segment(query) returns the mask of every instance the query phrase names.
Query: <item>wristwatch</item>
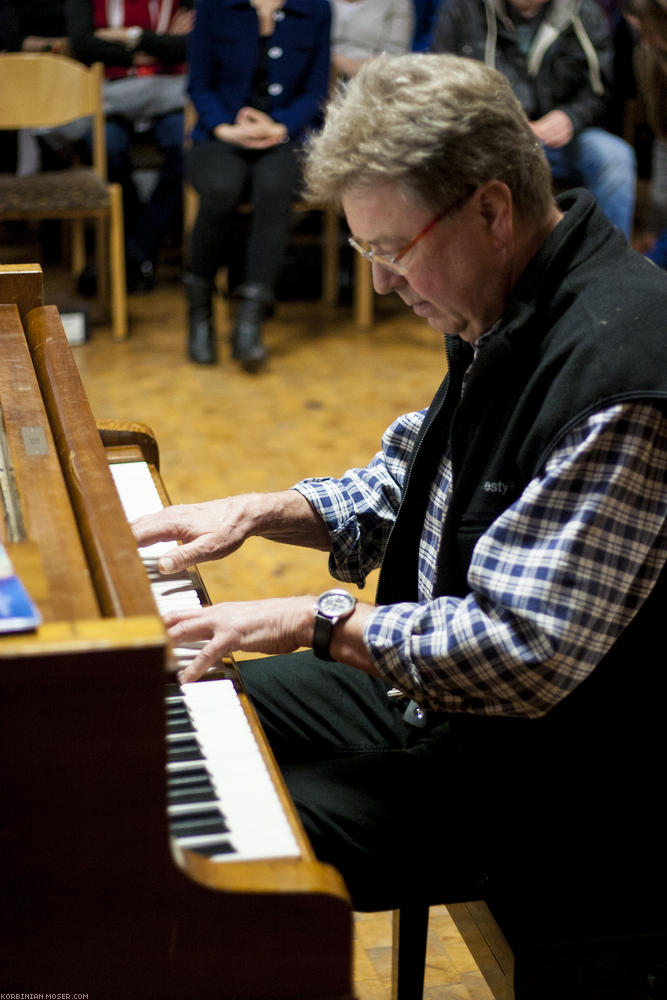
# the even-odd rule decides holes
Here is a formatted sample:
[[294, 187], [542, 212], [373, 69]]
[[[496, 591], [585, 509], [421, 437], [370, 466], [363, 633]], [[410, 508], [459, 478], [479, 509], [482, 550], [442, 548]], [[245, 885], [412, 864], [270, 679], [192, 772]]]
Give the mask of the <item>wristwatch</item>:
[[347, 619], [352, 613], [357, 603], [357, 599], [346, 591], [342, 589], [331, 589], [321, 594], [317, 599], [315, 607], [315, 616], [313, 638], [313, 653], [322, 660], [331, 661], [330, 645], [333, 628], [338, 622]]
[[133, 50], [138, 47], [140, 41], [143, 35], [144, 31], [140, 26], [131, 26], [126, 29], [126, 48], [132, 51]]

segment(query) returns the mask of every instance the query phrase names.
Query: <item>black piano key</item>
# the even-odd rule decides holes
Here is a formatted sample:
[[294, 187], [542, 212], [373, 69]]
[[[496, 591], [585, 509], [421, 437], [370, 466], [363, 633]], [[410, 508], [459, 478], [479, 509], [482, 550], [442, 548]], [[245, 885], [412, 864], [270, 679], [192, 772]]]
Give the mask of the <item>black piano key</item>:
[[166, 710], [167, 718], [177, 717], [181, 716], [190, 717], [187, 707], [183, 701], [177, 702], [178, 701], [173, 701], [166, 706]]
[[220, 813], [216, 810], [211, 809], [206, 811], [181, 814], [170, 817], [169, 824], [171, 831], [177, 838], [196, 837], [212, 834], [221, 834], [230, 832]]
[[168, 804], [173, 805], [181, 805], [201, 803], [214, 803], [217, 799], [215, 794], [211, 788], [210, 788], [201, 790], [190, 790], [186, 789], [180, 790], [168, 790], [167, 796]]
[[172, 763], [196, 760], [203, 760], [204, 756], [196, 740], [194, 739], [184, 739], [172, 742], [168, 740], [167, 747], [167, 759], [168, 763]]
[[187, 782], [173, 782], [168, 779], [167, 786], [169, 791], [175, 793], [194, 791], [202, 791], [207, 790], [212, 797], [215, 797], [215, 791], [213, 783], [208, 776], [204, 776]]
[[168, 779], [167, 786], [167, 796], [170, 804], [178, 804], [192, 802], [217, 801], [217, 794], [209, 776], [205, 774], [188, 781], [173, 782]]
[[168, 718], [167, 723], [167, 732], [168, 734], [193, 732], [193, 728], [192, 723], [188, 715], [184, 718], [180, 717]]
[[196, 848], [191, 848], [198, 853], [213, 858], [217, 856], [227, 855], [237, 853], [237, 849], [231, 841], [227, 839], [217, 839], [205, 844], [198, 844]]
[[211, 785], [211, 781], [210, 776], [206, 768], [202, 766], [196, 766], [183, 771], [168, 771], [167, 778], [168, 787], [176, 788], [180, 786], [195, 787], [206, 783]]

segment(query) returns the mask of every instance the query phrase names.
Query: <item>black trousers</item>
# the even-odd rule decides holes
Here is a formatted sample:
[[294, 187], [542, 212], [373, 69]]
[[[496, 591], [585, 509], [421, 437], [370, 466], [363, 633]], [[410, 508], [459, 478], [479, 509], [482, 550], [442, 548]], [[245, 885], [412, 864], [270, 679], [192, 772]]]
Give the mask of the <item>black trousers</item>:
[[344, 665], [324, 663], [309, 652], [240, 662], [241, 673], [318, 858], [334, 865], [343, 875], [357, 910], [390, 910], [411, 901], [451, 902], [479, 897], [480, 861], [471, 831], [457, 803], [455, 766], [446, 718], [432, 714], [422, 730], [403, 721], [406, 702], [388, 698], [386, 684]]
[[[215, 140], [195, 145], [189, 153], [186, 162], [186, 176], [199, 194], [200, 204], [191, 239], [190, 271], [201, 278], [212, 279], [221, 265], [229, 265], [238, 283], [259, 284], [272, 291], [282, 262], [290, 231], [291, 206], [296, 194], [300, 177], [298, 150], [292, 143], [280, 144], [263, 151], [252, 151], [220, 141]], [[252, 205], [249, 237], [244, 261], [238, 261], [235, 256], [238, 246], [238, 229], [237, 206], [245, 201], [250, 201]]]

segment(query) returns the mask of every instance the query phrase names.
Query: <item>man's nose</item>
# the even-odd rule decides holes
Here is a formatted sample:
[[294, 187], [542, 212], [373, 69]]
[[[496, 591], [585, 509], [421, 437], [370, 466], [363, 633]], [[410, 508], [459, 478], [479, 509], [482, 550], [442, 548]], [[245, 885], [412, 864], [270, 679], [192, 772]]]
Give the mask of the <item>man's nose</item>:
[[372, 261], [372, 279], [374, 288], [377, 293], [383, 295], [394, 291], [405, 284], [406, 280], [404, 276], [395, 272], [376, 261]]

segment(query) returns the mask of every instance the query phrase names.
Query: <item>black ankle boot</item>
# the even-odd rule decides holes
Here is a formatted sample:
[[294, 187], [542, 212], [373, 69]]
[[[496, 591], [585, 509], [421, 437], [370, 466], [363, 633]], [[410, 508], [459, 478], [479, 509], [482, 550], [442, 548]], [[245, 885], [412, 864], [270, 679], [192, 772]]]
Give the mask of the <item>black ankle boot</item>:
[[184, 283], [187, 290], [189, 331], [188, 340], [188, 354], [191, 360], [199, 364], [213, 364], [217, 361], [215, 338], [213, 326], [212, 299], [214, 288], [213, 281], [187, 272], [184, 277]]
[[232, 357], [240, 362], [245, 371], [256, 371], [266, 363], [267, 353], [261, 339], [261, 323], [271, 308], [273, 300], [270, 290], [265, 286], [257, 284], [245, 284], [237, 291], [241, 298], [238, 308], [231, 340], [232, 346]]

